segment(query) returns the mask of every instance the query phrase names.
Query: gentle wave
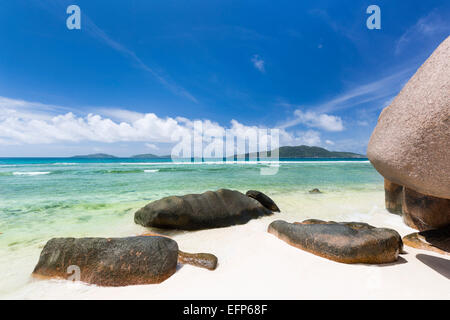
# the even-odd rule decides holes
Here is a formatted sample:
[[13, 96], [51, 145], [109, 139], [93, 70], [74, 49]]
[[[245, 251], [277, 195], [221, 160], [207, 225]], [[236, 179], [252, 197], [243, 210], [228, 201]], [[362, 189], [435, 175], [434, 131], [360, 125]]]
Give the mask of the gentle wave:
[[154, 173], [159, 171], [159, 169], [146, 169], [148, 170], [144, 170], [144, 172], [149, 173]]
[[76, 165], [79, 163], [67, 163], [63, 162], [61, 163], [52, 163], [52, 165], [60, 165], [62, 166], [69, 165], [67, 166], [72, 165]]
[[134, 169], [132, 170], [100, 170], [94, 171], [94, 173], [113, 174], [125, 174], [136, 173], [140, 173], [143, 171], [138, 169]]
[[28, 176], [43, 175], [50, 174], [50, 172], [13, 172], [13, 175], [28, 175]]

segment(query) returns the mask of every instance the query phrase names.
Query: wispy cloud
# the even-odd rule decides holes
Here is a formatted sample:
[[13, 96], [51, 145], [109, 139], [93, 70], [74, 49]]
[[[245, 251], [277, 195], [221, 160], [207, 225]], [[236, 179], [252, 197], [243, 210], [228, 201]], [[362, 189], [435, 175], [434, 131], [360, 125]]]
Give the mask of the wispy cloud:
[[317, 113], [310, 111], [305, 112], [299, 109], [294, 111], [294, 119], [288, 121], [281, 125], [280, 127], [285, 129], [291, 127], [301, 124], [311, 127], [320, 129], [328, 131], [340, 131], [344, 130], [343, 120], [340, 117], [323, 113]]
[[159, 147], [154, 144], [148, 143], [147, 143], [144, 145], [150, 149], [155, 150], [159, 150]]
[[354, 30], [354, 24], [350, 27], [345, 23], [341, 21], [337, 21], [335, 16], [330, 16], [326, 10], [322, 9], [311, 9], [308, 13], [313, 16], [321, 18], [334, 32], [343, 36], [356, 43], [361, 40], [361, 34], [356, 30]]
[[[81, 14], [81, 22], [82, 20], [81, 32], [86, 32], [87, 34], [108, 46], [128, 59], [132, 62], [134, 66], [153, 76], [159, 83], [176, 95], [183, 97], [197, 104], [198, 100], [187, 90], [183, 87], [177, 84], [166, 75], [162, 75], [161, 72], [156, 71], [142, 60], [133, 50], [131, 50], [121, 43], [115, 40], [98, 26], [93, 21], [82, 9]], [[67, 3], [64, 1], [37, 1], [36, 3], [53, 14], [53, 15], [59, 19], [67, 18], [64, 14]]]
[[95, 24], [87, 15], [83, 15], [83, 25], [89, 34], [123, 55], [131, 60], [137, 67], [146, 72], [150, 74], [154, 77], [164, 86], [177, 95], [187, 98], [193, 102], [198, 103], [198, 100], [190, 93], [184, 88], [176, 84], [165, 76], [163, 76], [150, 67], [142, 61], [140, 57], [137, 56], [135, 52], [132, 51], [120, 43], [114, 40]]
[[262, 73], [265, 73], [265, 62], [260, 56], [256, 54], [251, 59], [252, 64], [253, 62], [254, 67]]
[[[413, 67], [409, 67], [390, 75], [374, 81], [362, 85], [356, 86], [330, 99], [330, 100], [319, 103], [313, 106], [308, 106], [308, 109], [311, 109], [319, 113], [328, 113], [357, 107], [364, 103], [385, 101], [389, 101], [400, 91], [402, 87], [411, 76], [416, 69]], [[384, 103], [380, 103], [380, 108], [385, 107]]]
[[358, 126], [368, 126], [369, 124], [369, 122], [365, 120], [358, 120], [357, 123]]
[[439, 11], [433, 10], [428, 14], [418, 20], [415, 24], [408, 28], [398, 40], [395, 47], [395, 54], [399, 54], [403, 52], [407, 47], [409, 45], [414, 42], [417, 44], [420, 41], [434, 39], [432, 38], [437, 37], [441, 41], [450, 34], [450, 20], [446, 17], [442, 15]]

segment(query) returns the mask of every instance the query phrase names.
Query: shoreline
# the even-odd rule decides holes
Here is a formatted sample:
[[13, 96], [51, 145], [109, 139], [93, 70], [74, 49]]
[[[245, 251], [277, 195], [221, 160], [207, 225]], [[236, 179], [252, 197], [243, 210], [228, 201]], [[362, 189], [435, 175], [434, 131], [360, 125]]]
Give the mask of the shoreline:
[[[112, 288], [70, 282], [63, 280], [35, 280], [28, 277], [21, 287], [8, 294], [1, 294], [0, 299], [160, 299], [353, 299], [450, 299], [445, 268], [450, 262], [446, 257], [433, 252], [420, 250], [405, 246], [406, 254], [402, 255], [396, 263], [381, 265], [351, 265], [334, 262], [290, 246], [267, 232], [267, 227], [273, 220], [282, 219], [292, 222], [311, 217], [315, 207], [327, 207], [327, 204], [310, 196], [312, 203], [307, 213], [301, 213], [296, 202], [281, 201], [281, 195], [274, 195], [273, 200], [282, 204], [280, 213], [250, 221], [246, 224], [222, 228], [197, 231], [166, 231], [136, 226], [128, 227], [115, 236], [130, 236], [152, 231], [164, 234], [177, 241], [181, 250], [188, 252], [207, 252], [215, 254], [219, 259], [217, 270], [211, 271], [187, 265], [178, 266], [177, 272], [164, 282], [156, 285], [142, 285]], [[415, 231], [403, 224], [401, 217], [387, 212], [382, 206], [383, 194], [377, 191], [376, 205], [367, 212], [345, 214], [344, 208], [335, 210], [342, 212], [335, 219], [366, 222], [375, 226], [393, 228], [403, 236]], [[359, 205], [356, 198], [354, 212], [360, 211], [364, 206], [364, 196], [360, 194]], [[30, 265], [30, 269], [37, 262], [38, 254]], [[315, 217], [327, 218], [326, 212], [322, 211], [321, 215]], [[329, 207], [337, 205], [329, 199]]]

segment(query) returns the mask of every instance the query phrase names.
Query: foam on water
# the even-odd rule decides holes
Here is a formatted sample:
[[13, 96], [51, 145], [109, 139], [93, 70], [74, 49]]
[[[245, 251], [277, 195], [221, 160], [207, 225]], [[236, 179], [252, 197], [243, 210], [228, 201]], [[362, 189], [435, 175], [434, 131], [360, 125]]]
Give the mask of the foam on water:
[[23, 172], [19, 171], [17, 172], [13, 172], [13, 175], [25, 175], [29, 176], [42, 175], [50, 174], [50, 172]]

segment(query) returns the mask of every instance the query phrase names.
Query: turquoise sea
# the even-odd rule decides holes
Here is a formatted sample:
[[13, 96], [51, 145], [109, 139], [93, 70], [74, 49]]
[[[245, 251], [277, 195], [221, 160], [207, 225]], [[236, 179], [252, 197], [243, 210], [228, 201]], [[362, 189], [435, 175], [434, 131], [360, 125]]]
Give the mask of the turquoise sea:
[[[8, 293], [26, 284], [43, 246], [50, 238], [60, 236], [122, 236], [140, 233], [143, 228], [134, 224], [133, 217], [135, 211], [150, 201], [169, 195], [178, 195], [228, 188], [244, 192], [250, 189], [256, 189], [265, 192], [276, 201], [286, 216], [294, 218], [316, 217], [333, 218], [336, 213], [363, 214], [370, 211], [374, 205], [382, 206], [383, 179], [366, 159], [292, 159], [269, 163], [246, 162], [232, 163], [207, 162], [203, 163], [173, 162], [169, 159], [83, 159], [61, 158], [0, 158], [0, 271], [2, 275], [0, 282], [0, 294]], [[279, 169], [275, 175], [260, 175], [260, 168], [269, 166]], [[307, 193], [311, 188], [318, 188], [325, 193], [315, 196]]]

